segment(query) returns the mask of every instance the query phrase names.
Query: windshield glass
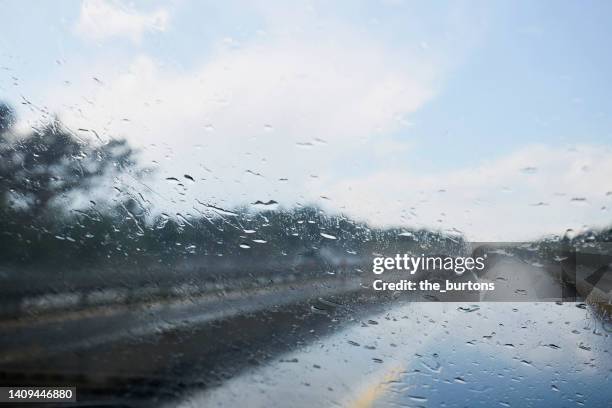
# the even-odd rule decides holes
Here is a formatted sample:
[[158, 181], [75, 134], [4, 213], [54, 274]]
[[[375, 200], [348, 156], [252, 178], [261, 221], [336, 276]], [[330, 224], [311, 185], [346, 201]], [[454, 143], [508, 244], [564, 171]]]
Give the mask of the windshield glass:
[[303, 1], [129, 1], [99, 0], [39, 2], [0, 0], [4, 33], [0, 39], [0, 403], [44, 402], [60, 406], [259, 407], [377, 406], [484, 407], [610, 406], [612, 285], [612, 103], [610, 3], [533, 2]]

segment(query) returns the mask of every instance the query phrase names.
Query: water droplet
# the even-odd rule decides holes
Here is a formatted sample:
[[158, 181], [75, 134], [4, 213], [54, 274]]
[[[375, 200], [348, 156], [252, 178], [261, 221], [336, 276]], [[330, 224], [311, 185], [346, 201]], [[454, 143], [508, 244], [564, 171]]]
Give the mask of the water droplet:
[[434, 360], [435, 361], [421, 361], [421, 365], [430, 371], [437, 374], [441, 372], [442, 371], [442, 367], [440, 363], [439, 362]]
[[576, 307], [582, 309], [586, 309], [587, 307], [588, 306], [584, 303], [580, 303], [576, 304]]
[[480, 306], [476, 305], [470, 305], [468, 306], [461, 306], [457, 308], [457, 310], [468, 313], [476, 311], [480, 309]]
[[239, 215], [238, 214], [232, 211], [227, 210], [220, 207], [215, 206], [211, 204], [207, 204], [200, 201], [196, 199], [197, 202], [201, 205], [211, 210], [220, 215], [230, 216], [232, 217], [236, 217]]
[[309, 142], [297, 142], [296, 145], [297, 147], [302, 148], [309, 148], [313, 147], [313, 143]]
[[300, 361], [296, 358], [291, 358], [293, 359], [282, 359], [278, 360], [281, 362], [292, 363], [296, 363]]
[[526, 174], [535, 174], [537, 171], [537, 167], [529, 166], [522, 168], [521, 171], [522, 172]]
[[558, 345], [551, 343], [543, 346], [553, 349], [560, 349], [560, 347]]
[[259, 209], [271, 210], [275, 210], [278, 206], [278, 202], [274, 200], [269, 200], [265, 202], [261, 201], [262, 200], [258, 200], [251, 204], [256, 208]]
[[587, 199], [584, 197], [575, 197], [571, 198], [570, 202], [577, 204], [585, 204], [587, 203]]

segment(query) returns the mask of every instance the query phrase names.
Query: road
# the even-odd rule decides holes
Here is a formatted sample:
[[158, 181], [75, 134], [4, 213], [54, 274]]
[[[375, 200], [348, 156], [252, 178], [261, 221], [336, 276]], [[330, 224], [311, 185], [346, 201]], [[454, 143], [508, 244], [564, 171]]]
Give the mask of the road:
[[[382, 295], [347, 282], [345, 286], [314, 285], [292, 286], [266, 291], [237, 293], [170, 304], [153, 304], [130, 310], [119, 308], [76, 314], [27, 323], [4, 322], [2, 326], [0, 376], [4, 385], [77, 385], [80, 404], [87, 406], [198, 407], [218, 406], [281, 407], [345, 406], [350, 407], [392, 406], [560, 406], [605, 406], [612, 396], [610, 390], [612, 367], [610, 334], [612, 328], [584, 304], [545, 302], [482, 302], [475, 304], [458, 302], [416, 302], [409, 296]], [[498, 263], [495, 268], [510, 268], [524, 285], [534, 287], [543, 280], [525, 264], [510, 261]], [[491, 269], [490, 274], [500, 273], [502, 269]]]

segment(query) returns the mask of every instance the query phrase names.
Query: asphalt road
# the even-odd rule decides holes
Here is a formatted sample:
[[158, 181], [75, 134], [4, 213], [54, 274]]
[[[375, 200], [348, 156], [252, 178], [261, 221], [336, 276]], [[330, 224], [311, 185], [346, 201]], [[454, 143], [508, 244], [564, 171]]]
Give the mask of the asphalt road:
[[[586, 304], [520, 301], [499, 303], [415, 302], [414, 294], [380, 294], [349, 281], [336, 285], [296, 285], [167, 303], [154, 303], [133, 309], [118, 307], [52, 317], [28, 322], [2, 322], [0, 342], [0, 382], [4, 385], [77, 385], [79, 405], [85, 406], [282, 407], [345, 406], [559, 406], [605, 406], [612, 397], [610, 385], [612, 366], [610, 334], [612, 327], [596, 317]], [[490, 279], [512, 272], [522, 288], [550, 290], [552, 282], [529, 265], [508, 259], [488, 271]]]

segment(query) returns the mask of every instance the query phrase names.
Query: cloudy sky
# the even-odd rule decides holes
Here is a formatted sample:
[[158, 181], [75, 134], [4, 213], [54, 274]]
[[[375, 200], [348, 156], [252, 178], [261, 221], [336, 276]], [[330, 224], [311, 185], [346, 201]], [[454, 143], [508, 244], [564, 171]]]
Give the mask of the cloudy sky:
[[[474, 240], [517, 240], [612, 224], [612, 55], [610, 51], [612, 2], [417, 2], [396, 0], [328, 2], [240, 1], [209, 2], [178, 0], [161, 2], [65, 1], [35, 3], [0, 0], [4, 36], [0, 36], [0, 98], [16, 106], [22, 129], [27, 129], [49, 113], [57, 114], [67, 126], [86, 139], [94, 130], [104, 140], [123, 136], [140, 149], [142, 163], [157, 169], [148, 183], [156, 206], [189, 213], [199, 200], [224, 207], [274, 199], [286, 206], [312, 203], [374, 224], [459, 230]], [[196, 182], [185, 181], [186, 190], [165, 179], [190, 174]]]

